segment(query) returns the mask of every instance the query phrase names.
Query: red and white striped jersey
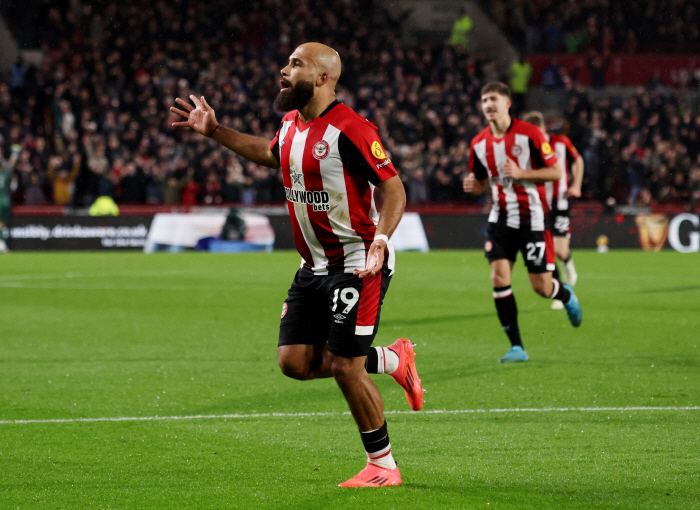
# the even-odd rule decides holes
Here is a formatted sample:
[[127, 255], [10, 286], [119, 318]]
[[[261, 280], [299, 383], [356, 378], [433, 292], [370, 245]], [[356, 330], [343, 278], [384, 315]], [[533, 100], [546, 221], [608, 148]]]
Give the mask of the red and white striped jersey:
[[578, 159], [579, 154], [569, 138], [563, 135], [552, 134], [550, 137], [550, 144], [562, 169], [562, 176], [559, 181], [545, 182], [546, 196], [550, 209], [568, 210], [568, 201], [566, 197], [566, 193], [568, 188], [568, 180], [571, 166]]
[[[302, 257], [302, 266], [320, 275], [336, 272], [352, 273], [354, 269], [365, 269], [366, 253], [373, 241], [379, 216], [374, 201], [374, 186], [398, 174], [387, 156], [379, 139], [377, 127], [345, 105], [335, 101], [320, 116], [308, 123], [303, 121], [296, 110], [285, 115], [270, 148], [280, 163], [296, 248]], [[386, 264], [393, 272], [395, 257], [392, 245], [388, 242], [389, 253]]]
[[478, 180], [489, 179], [492, 192], [493, 204], [489, 217], [489, 222], [502, 223], [512, 228], [539, 231], [545, 231], [545, 213], [549, 211], [544, 195], [544, 186], [521, 180], [516, 181], [503, 175], [503, 167], [507, 157], [515, 160], [523, 170], [538, 169], [555, 165], [557, 160], [541, 132], [534, 126], [514, 118], [502, 139], [493, 136], [490, 127], [485, 129], [472, 140], [470, 151], [470, 169]]

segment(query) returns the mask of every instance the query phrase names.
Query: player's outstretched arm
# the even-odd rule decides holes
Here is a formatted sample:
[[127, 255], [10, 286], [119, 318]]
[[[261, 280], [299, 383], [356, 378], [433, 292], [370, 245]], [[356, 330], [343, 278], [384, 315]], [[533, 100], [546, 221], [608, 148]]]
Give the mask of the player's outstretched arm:
[[184, 109], [179, 109], [173, 106], [170, 111], [185, 118], [187, 120], [173, 123], [173, 127], [188, 127], [204, 136], [209, 137], [248, 160], [260, 165], [272, 168], [279, 168], [279, 163], [270, 150], [270, 141], [250, 135], [244, 134], [220, 125], [216, 118], [214, 109], [208, 104], [203, 95], [199, 98], [193, 95], [189, 95], [193, 105], [180, 98], [176, 98], [176, 102]]
[[482, 194], [486, 188], [488, 179], [476, 179], [475, 174], [470, 172], [463, 180], [463, 190], [467, 193], [478, 195]]
[[406, 203], [406, 197], [404, 188], [399, 176], [395, 176], [376, 185], [382, 193], [383, 199], [383, 204], [375, 235], [375, 239], [368, 252], [366, 266], [364, 270], [356, 270], [353, 272], [361, 278], [370, 277], [378, 273], [383, 267], [387, 243], [382, 239], [376, 239], [376, 236], [385, 235], [388, 239], [392, 236], [402, 217]]

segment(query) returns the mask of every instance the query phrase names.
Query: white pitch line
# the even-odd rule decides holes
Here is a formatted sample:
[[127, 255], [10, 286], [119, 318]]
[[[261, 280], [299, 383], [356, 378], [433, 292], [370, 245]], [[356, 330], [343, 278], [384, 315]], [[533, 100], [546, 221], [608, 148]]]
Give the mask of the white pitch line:
[[[349, 412], [336, 413], [332, 412], [310, 412], [308, 413], [264, 413], [242, 414], [167, 416], [122, 417], [79, 418], [49, 419], [9, 420], [0, 421], [0, 425], [27, 424], [75, 423], [141, 421], [167, 421], [205, 419], [240, 419], [318, 417], [335, 417], [351, 415]], [[695, 411], [700, 410], [700, 406], [672, 407], [630, 406], [632, 407], [574, 407], [552, 408], [515, 408], [491, 409], [441, 410], [429, 410], [417, 412], [413, 411], [385, 411], [384, 414], [395, 415], [448, 414], [514, 413], [525, 412], [531, 413], [558, 412], [615, 412], [638, 411]]]

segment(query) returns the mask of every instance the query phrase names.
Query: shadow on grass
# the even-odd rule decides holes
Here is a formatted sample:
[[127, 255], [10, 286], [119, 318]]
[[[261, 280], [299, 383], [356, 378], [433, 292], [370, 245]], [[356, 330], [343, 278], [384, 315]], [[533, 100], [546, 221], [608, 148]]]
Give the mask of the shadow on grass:
[[[495, 310], [491, 312], [476, 314], [458, 314], [439, 316], [393, 319], [381, 320], [380, 327], [386, 327], [410, 325], [437, 324], [480, 319], [496, 317], [496, 312]], [[520, 315], [530, 313], [528, 310], [519, 311]]]
[[644, 294], [653, 293], [663, 293], [684, 292], [689, 291], [700, 290], [700, 285], [693, 285], [689, 286], [681, 286], [660, 288], [656, 289], [651, 289], [638, 291], [636, 292]]

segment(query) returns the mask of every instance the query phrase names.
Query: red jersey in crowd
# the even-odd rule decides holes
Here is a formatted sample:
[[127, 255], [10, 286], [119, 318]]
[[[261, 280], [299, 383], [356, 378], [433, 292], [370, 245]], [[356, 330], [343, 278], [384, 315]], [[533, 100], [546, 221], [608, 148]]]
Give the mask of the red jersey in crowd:
[[503, 138], [496, 138], [488, 127], [476, 136], [471, 142], [470, 155], [470, 169], [478, 180], [488, 178], [491, 186], [493, 203], [488, 222], [502, 223], [512, 228], [539, 231], [545, 231], [545, 213], [549, 211], [544, 194], [544, 186], [520, 180], [515, 181], [503, 175], [503, 167], [507, 157], [512, 158], [524, 170], [538, 169], [555, 165], [557, 160], [550, 146], [539, 129], [532, 125], [514, 118]]
[[551, 209], [568, 210], [568, 201], [566, 197], [566, 193], [568, 188], [568, 179], [571, 166], [578, 159], [579, 154], [569, 138], [563, 135], [552, 134], [550, 137], [550, 144], [562, 169], [562, 177], [557, 181], [546, 182], [545, 185], [547, 201]]
[[[308, 123], [301, 120], [297, 110], [284, 115], [280, 128], [271, 144], [271, 151], [280, 163], [296, 248], [302, 257], [302, 265], [317, 274], [336, 272], [352, 273], [354, 269], [365, 269], [366, 253], [374, 239], [378, 215], [374, 200], [374, 186], [398, 174], [379, 141], [378, 128], [345, 105], [335, 101], [320, 116]], [[392, 243], [389, 244], [388, 268], [393, 271], [395, 258]]]

